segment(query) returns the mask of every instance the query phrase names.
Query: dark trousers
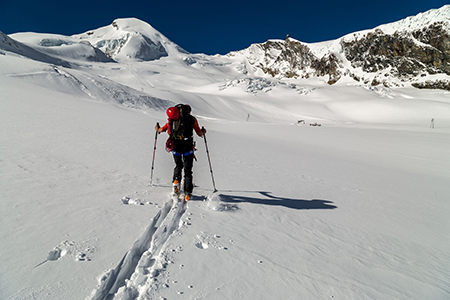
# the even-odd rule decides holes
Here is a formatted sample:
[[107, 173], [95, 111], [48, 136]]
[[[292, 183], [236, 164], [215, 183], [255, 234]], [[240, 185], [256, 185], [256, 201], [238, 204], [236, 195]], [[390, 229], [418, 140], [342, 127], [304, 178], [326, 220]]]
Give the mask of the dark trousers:
[[174, 156], [175, 166], [173, 176], [173, 180], [177, 180], [181, 182], [182, 175], [182, 171], [184, 171], [184, 192], [190, 194], [192, 193], [193, 187], [193, 171], [192, 173], [194, 155], [193, 154], [187, 155], [175, 155], [174, 153], [173, 158]]

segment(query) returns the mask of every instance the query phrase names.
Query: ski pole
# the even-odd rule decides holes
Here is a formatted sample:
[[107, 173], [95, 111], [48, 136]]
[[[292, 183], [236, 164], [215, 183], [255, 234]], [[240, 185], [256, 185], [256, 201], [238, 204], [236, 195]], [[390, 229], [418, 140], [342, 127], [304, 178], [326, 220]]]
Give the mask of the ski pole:
[[[157, 141], [157, 137], [159, 132], [157, 131], [156, 130], [155, 136], [155, 140], [153, 152], [152, 166], [151, 169], [151, 176], [149, 186], [153, 186], [153, 176], [154, 164], [155, 156]], [[157, 123], [158, 128], [159, 127], [159, 123]]]
[[[214, 191], [215, 193], [217, 190], [215, 186], [215, 182], [214, 179], [213, 172], [212, 168], [211, 163], [209, 152], [207, 144], [206, 136], [206, 132], [203, 136], [204, 138], [206, 150], [209, 164], [212, 180]], [[202, 130], [204, 130], [204, 127], [202, 127]]]

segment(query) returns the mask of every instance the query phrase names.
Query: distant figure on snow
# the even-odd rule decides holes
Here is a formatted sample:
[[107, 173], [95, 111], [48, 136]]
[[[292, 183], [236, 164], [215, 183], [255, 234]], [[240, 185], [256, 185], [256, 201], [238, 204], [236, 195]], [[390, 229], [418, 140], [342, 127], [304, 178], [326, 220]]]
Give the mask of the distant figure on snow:
[[166, 143], [166, 150], [172, 153], [174, 158], [175, 166], [173, 174], [173, 189], [174, 193], [179, 194], [181, 191], [181, 185], [182, 172], [184, 169], [184, 185], [183, 190], [185, 194], [185, 201], [191, 200], [193, 188], [193, 175], [192, 170], [194, 157], [194, 147], [193, 132], [194, 130], [199, 137], [203, 137], [206, 132], [204, 128], [200, 129], [197, 119], [189, 113], [192, 111], [190, 106], [185, 104], [179, 104], [173, 107], [168, 108], [166, 112], [168, 117], [168, 122], [161, 128], [157, 122], [155, 130], [159, 132], [168, 132], [169, 137]]

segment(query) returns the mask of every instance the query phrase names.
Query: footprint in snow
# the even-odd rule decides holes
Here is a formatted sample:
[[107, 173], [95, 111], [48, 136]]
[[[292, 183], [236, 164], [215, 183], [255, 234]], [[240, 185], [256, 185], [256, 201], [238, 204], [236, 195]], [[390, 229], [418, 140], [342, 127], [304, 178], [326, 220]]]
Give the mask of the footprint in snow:
[[122, 203], [126, 205], [153, 205], [158, 206], [158, 204], [157, 203], [153, 203], [149, 201], [144, 200], [139, 198], [133, 198], [129, 196], [124, 196], [121, 200]]
[[35, 266], [34, 268], [36, 268], [40, 266], [49, 261], [56, 261], [67, 254], [67, 250], [65, 249], [61, 249], [58, 247], [56, 247], [50, 251], [47, 256], [47, 259]]
[[46, 260], [45, 260], [34, 267], [35, 268], [44, 264], [49, 261], [58, 261], [63, 257], [67, 255], [72, 257], [76, 261], [91, 261], [91, 260], [87, 253], [93, 253], [95, 248], [88, 247], [84, 249], [84, 251], [79, 248], [73, 241], [64, 241], [59, 245], [55, 247], [50, 251], [48, 253]]
[[65, 249], [61, 249], [57, 247], [54, 248], [54, 249], [49, 252], [47, 257], [47, 261], [55, 261], [59, 259], [67, 254], [67, 250]]
[[128, 205], [143, 205], [145, 204], [144, 201], [138, 198], [136, 199], [131, 198], [131, 197], [126, 196], [121, 199], [121, 200], [123, 204]]
[[210, 246], [206, 243], [204, 242], [199, 241], [201, 242], [197, 242], [195, 245], [197, 248], [202, 249], [208, 249], [209, 247]]
[[[228, 250], [228, 247], [223, 245], [223, 241], [221, 241], [221, 235], [217, 234], [211, 235], [207, 233], [203, 232], [199, 235], [198, 234], [194, 244], [197, 248], [202, 249], [207, 249], [210, 247], [220, 250]], [[230, 245], [235, 243], [231, 240], [229, 240]]]

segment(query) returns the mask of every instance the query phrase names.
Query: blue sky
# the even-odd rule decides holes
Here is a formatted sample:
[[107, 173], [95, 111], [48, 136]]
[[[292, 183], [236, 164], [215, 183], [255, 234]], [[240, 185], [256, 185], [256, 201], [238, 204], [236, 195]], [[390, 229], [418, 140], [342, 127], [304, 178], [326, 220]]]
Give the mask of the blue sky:
[[54, 33], [66, 35], [76, 34], [108, 25], [116, 18], [135, 17], [147, 22], [163, 34], [186, 50], [192, 53], [225, 54], [231, 51], [244, 49], [253, 43], [260, 43], [270, 39], [284, 39], [287, 34], [298, 40], [310, 43], [335, 39], [351, 32], [368, 29], [426, 11], [430, 9], [443, 7], [449, 1], [432, 0], [356, 1], [350, 0], [334, 1], [326, 0], [318, 1], [230, 0], [226, 1], [184, 0], [81, 0], [74, 1], [35, 0], [0, 0], [0, 31], [8, 34], [22, 32]]

